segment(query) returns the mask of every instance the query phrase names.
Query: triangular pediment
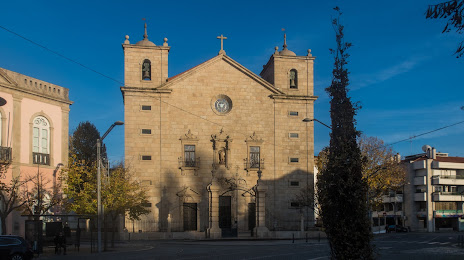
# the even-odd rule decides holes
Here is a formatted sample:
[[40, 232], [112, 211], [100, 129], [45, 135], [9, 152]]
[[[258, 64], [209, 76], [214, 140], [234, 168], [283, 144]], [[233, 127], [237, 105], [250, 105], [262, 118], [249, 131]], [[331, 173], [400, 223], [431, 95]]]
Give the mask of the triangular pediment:
[[10, 77], [9, 77], [4, 69], [0, 68], [0, 85], [12, 85], [17, 86], [18, 84]]
[[200, 197], [200, 193], [196, 191], [188, 186], [184, 186], [181, 190], [176, 193], [177, 197], [181, 198], [184, 202], [195, 201]]
[[168, 79], [167, 82], [156, 88], [157, 90], [168, 89], [173, 89], [177, 83], [184, 80], [188, 80], [189, 77], [191, 77], [197, 73], [200, 73], [212, 68], [219, 62], [224, 62], [228, 64], [241, 73], [245, 76], [253, 80], [263, 87], [270, 91], [270, 94], [284, 94], [283, 92], [276, 88], [271, 84], [263, 79], [228, 56], [223, 54], [220, 54], [186, 71], [179, 74]]

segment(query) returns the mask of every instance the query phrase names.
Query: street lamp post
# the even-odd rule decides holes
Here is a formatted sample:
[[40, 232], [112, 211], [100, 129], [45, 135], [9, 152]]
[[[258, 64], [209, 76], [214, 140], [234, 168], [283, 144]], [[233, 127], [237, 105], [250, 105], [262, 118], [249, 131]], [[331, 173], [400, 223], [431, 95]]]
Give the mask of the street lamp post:
[[98, 253], [101, 253], [101, 233], [102, 213], [101, 192], [101, 144], [103, 140], [116, 125], [121, 125], [125, 124], [121, 121], [118, 121], [114, 122], [100, 139], [97, 139], [97, 243]]
[[[307, 171], [309, 174], [309, 138], [308, 127], [306, 131], [307, 132], [306, 143], [307, 149], [306, 147], [307, 153]], [[304, 118], [302, 121], [305, 123], [307, 123], [315, 121], [321, 124], [330, 129], [332, 129], [331, 127], [317, 119], [313, 118], [313, 119], [308, 118]], [[313, 182], [313, 192], [315, 189], [316, 181], [317, 177], [315, 176], [314, 175]], [[315, 209], [313, 211], [313, 217], [316, 222], [316, 218]], [[313, 196], [313, 208], [315, 208], [315, 200], [315, 196]], [[306, 211], [307, 219], [309, 214], [308, 210], [309, 211], [308, 207], [306, 207]], [[307, 181], [307, 186], [309, 186], [309, 181]], [[307, 204], [309, 205], [309, 203], [307, 200]], [[307, 225], [308, 227], [308, 222]]]

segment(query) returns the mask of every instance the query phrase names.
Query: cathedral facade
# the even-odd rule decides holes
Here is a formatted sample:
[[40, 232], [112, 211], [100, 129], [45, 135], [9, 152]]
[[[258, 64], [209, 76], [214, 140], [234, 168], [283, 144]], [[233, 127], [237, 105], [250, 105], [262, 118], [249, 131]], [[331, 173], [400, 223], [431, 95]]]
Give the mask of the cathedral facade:
[[272, 236], [272, 232], [284, 230], [301, 230], [314, 224], [314, 212], [301, 198], [305, 191], [314, 192], [314, 153], [313, 122], [302, 122], [304, 118], [313, 118], [314, 103], [317, 98], [313, 92], [313, 69], [314, 59], [309, 50], [306, 56], [298, 56], [284, 45], [280, 52], [277, 47], [259, 76], [226, 55], [221, 44], [225, 37], [220, 36], [221, 48], [218, 55], [178, 75], [168, 77], [168, 57], [170, 48], [165, 37], [163, 44], [159, 46], [149, 41], [145, 27], [144, 39], [134, 44], [130, 43], [128, 35], [123, 45], [124, 55], [125, 84], [121, 89], [124, 101], [125, 123], [125, 163], [147, 191], [149, 202], [146, 206], [152, 211], [139, 221], [125, 220], [125, 227], [131, 232], [205, 232], [211, 238], [235, 235], [239, 232], [252, 232], [258, 236]]

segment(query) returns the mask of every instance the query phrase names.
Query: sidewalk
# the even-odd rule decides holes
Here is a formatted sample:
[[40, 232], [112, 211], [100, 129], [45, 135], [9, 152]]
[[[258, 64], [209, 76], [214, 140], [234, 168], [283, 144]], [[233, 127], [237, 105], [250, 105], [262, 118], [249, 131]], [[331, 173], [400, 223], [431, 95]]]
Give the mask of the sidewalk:
[[[77, 257], [82, 258], [88, 256], [95, 256], [97, 253], [97, 249], [95, 244], [93, 249], [91, 251], [90, 242], [82, 242], [78, 252], [77, 248], [73, 245], [68, 245], [66, 255], [63, 254], [63, 248], [60, 254], [55, 254], [55, 250], [54, 246], [43, 247], [43, 252], [38, 258], [35, 253], [34, 259], [52, 259], [60, 258], [65, 259], [66, 257], [73, 258]], [[150, 245], [144, 241], [146, 243], [137, 243], [140, 241], [117, 241], [114, 248], [111, 248], [111, 244], [109, 243], [106, 251], [101, 252], [105, 254], [110, 253], [125, 252], [142, 250], [150, 247]]]

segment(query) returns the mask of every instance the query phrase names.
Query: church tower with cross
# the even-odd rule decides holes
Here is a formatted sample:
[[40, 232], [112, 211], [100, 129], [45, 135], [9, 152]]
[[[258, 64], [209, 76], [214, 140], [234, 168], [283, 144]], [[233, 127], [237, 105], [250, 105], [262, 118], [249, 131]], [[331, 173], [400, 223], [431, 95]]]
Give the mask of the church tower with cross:
[[220, 49], [216, 56], [182, 73], [172, 76], [168, 76], [168, 55], [170, 48], [165, 37], [163, 44], [159, 46], [148, 40], [146, 24], [145, 33], [141, 41], [131, 45], [128, 35], [123, 43], [124, 55], [125, 85], [121, 87], [124, 102], [125, 124], [125, 163], [147, 192], [148, 202], [145, 206], [151, 211], [134, 222], [126, 218], [125, 229], [142, 237], [151, 238], [175, 237], [202, 238], [206, 235], [211, 238], [238, 236], [281, 237], [288, 231], [299, 231], [301, 235], [315, 224], [312, 195], [314, 191], [314, 151], [313, 122], [303, 122], [304, 118], [313, 118], [314, 103], [317, 98], [313, 91], [313, 58], [310, 52], [302, 57], [288, 49], [286, 34], [282, 50], [275, 49], [259, 76], [227, 55], [225, 48], [227, 36], [219, 35]]

